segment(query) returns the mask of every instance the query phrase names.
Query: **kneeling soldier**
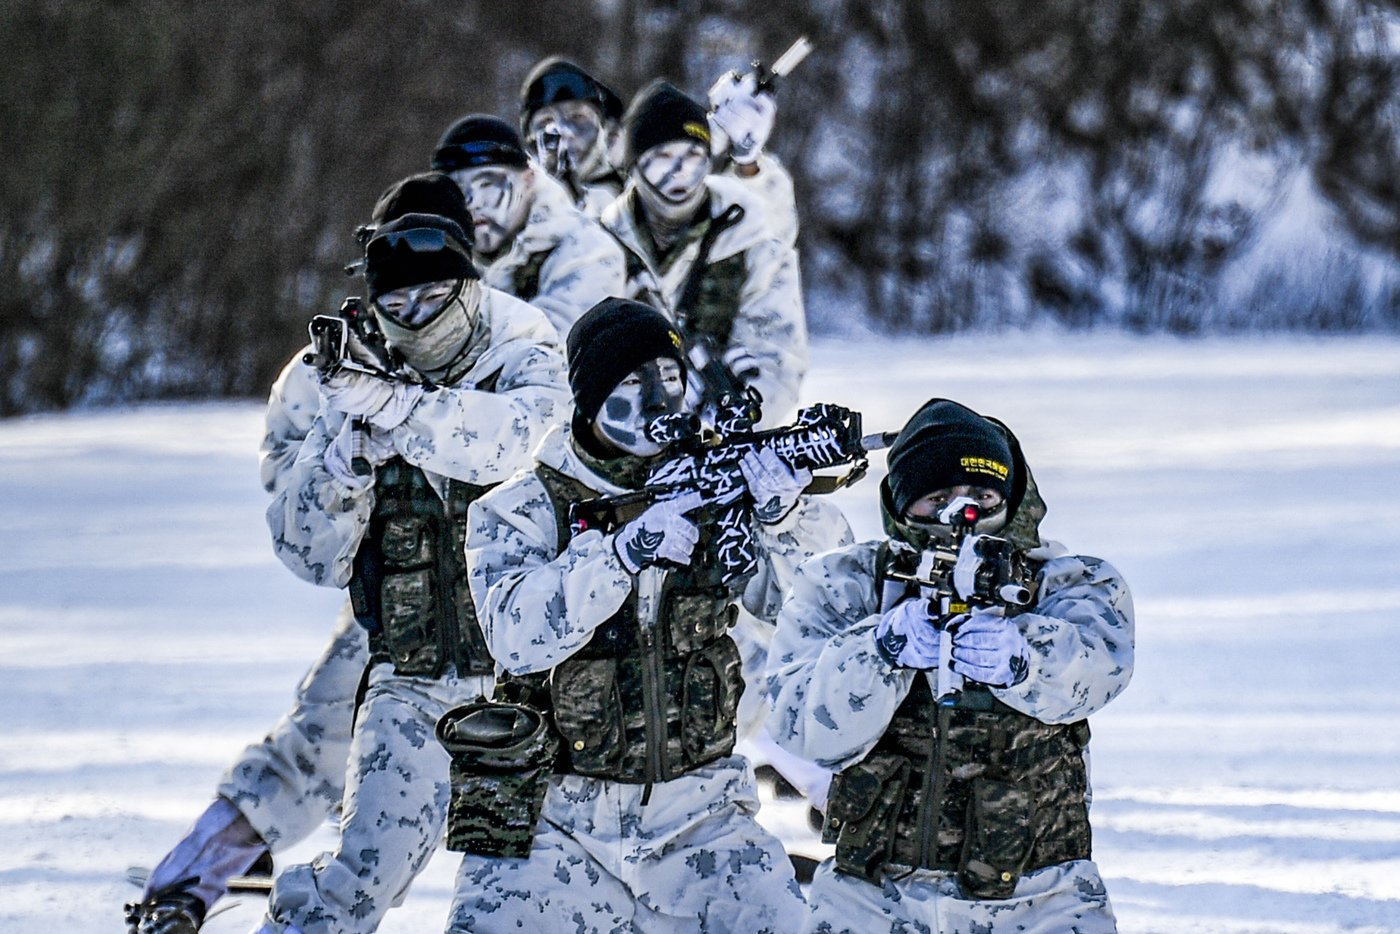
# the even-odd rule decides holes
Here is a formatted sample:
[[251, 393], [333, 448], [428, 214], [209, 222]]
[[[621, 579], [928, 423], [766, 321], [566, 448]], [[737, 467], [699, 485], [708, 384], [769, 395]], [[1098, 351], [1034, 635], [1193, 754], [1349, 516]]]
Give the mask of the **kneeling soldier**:
[[536, 466], [472, 504], [467, 551], [471, 585], [491, 655], [515, 677], [548, 673], [544, 696], [560, 738], [561, 760], [544, 796], [533, 844], [526, 857], [467, 855], [459, 872], [452, 931], [576, 930], [581, 931], [795, 931], [805, 911], [790, 863], [779, 841], [757, 824], [753, 770], [733, 752], [737, 704], [743, 686], [738, 649], [728, 633], [740, 604], [768, 623], [776, 611], [789, 569], [807, 556], [848, 540], [849, 528], [835, 506], [800, 496], [809, 479], [772, 454], [750, 455], [742, 470], [754, 505], [739, 515], [756, 531], [758, 557], [737, 573], [717, 555], [718, 509], [693, 492], [658, 502], [619, 528], [571, 531], [571, 504], [637, 489], [667, 451], [646, 432], [658, 417], [683, 411], [686, 370], [680, 335], [661, 313], [635, 302], [609, 298], [582, 317], [568, 338], [570, 382], [577, 408], [571, 426], [554, 430], [536, 451]]
[[1089, 717], [1124, 689], [1132, 673], [1134, 628], [1131, 597], [1116, 569], [1099, 559], [1072, 555], [1037, 534], [1044, 508], [1015, 437], [1004, 426], [948, 400], [933, 400], [911, 419], [892, 446], [880, 503], [890, 541], [861, 543], [805, 562], [781, 613], [769, 659], [770, 733], [787, 750], [835, 770], [823, 838], [836, 845], [835, 857], [822, 865], [811, 888], [808, 931], [1114, 931], [1115, 923], [1102, 880], [1090, 856], [1086, 754]]

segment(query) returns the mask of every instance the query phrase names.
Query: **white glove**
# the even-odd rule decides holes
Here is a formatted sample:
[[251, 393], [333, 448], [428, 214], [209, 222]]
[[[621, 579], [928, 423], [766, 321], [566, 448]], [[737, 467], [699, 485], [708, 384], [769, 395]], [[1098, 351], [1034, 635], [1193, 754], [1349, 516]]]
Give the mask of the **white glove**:
[[654, 504], [636, 518], [619, 529], [614, 540], [614, 549], [625, 568], [634, 576], [643, 568], [665, 561], [681, 565], [689, 565], [692, 552], [699, 539], [699, 528], [683, 515], [705, 504], [700, 492], [690, 492], [675, 498]]
[[371, 426], [356, 426], [354, 418], [347, 418], [323, 455], [323, 464], [331, 476], [350, 489], [357, 491], [365, 490], [374, 483], [374, 473], [372, 469], [361, 475], [355, 473], [352, 466], [357, 457], [362, 458], [373, 468], [396, 456], [397, 452], [388, 437]]
[[752, 385], [761, 373], [761, 365], [759, 360], [755, 355], [745, 348], [737, 346], [731, 348], [722, 355], [722, 361], [726, 368], [742, 383], [747, 386]]
[[423, 387], [412, 383], [386, 380], [374, 375], [355, 370], [343, 369], [321, 379], [321, 393], [328, 407], [346, 414], [366, 416], [377, 428], [391, 430], [404, 422], [423, 395]]
[[773, 451], [766, 447], [745, 452], [739, 466], [755, 505], [753, 511], [755, 516], [762, 524], [773, 524], [779, 522], [793, 510], [803, 492], [812, 481], [812, 472], [806, 468], [795, 470]]
[[773, 130], [776, 116], [776, 103], [772, 95], [767, 93], [740, 93], [734, 94], [716, 108], [711, 117], [711, 123], [720, 129], [729, 140], [729, 156], [736, 164], [745, 165], [753, 163], [767, 142]]
[[1029, 673], [1030, 648], [1015, 621], [1004, 618], [1002, 607], [974, 609], [970, 615], [950, 622], [952, 669], [970, 680], [995, 687], [1009, 687], [1024, 681]]
[[917, 669], [936, 669], [939, 663], [939, 648], [941, 636], [929, 614], [928, 600], [920, 597], [912, 597], [897, 604], [882, 615], [875, 634], [877, 645], [882, 655], [893, 665]]

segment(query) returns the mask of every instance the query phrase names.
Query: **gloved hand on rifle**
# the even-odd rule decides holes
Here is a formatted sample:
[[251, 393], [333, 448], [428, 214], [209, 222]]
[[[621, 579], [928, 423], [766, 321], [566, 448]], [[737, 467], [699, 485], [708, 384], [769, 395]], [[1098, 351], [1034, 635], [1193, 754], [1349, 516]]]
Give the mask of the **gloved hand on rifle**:
[[1014, 620], [1005, 618], [1003, 607], [978, 607], [969, 614], [950, 621], [952, 669], [970, 680], [995, 687], [1010, 687], [1024, 681], [1029, 673], [1030, 646]]
[[717, 129], [721, 138], [714, 143], [715, 152], [723, 151], [722, 141], [727, 138], [730, 158], [738, 165], [749, 165], [756, 161], [772, 132], [776, 115], [776, 103], [772, 94], [756, 91], [755, 75], [751, 72], [741, 75], [730, 75], [720, 79], [710, 90], [711, 118], [712, 130]]
[[414, 383], [387, 380], [369, 373], [343, 368], [321, 379], [321, 394], [328, 408], [350, 415], [365, 416], [375, 427], [388, 431], [400, 425], [405, 421], [424, 393], [423, 387]]
[[374, 470], [370, 469], [361, 474], [356, 473], [353, 465], [361, 458], [371, 469], [396, 456], [397, 452], [387, 434], [370, 425], [356, 426], [354, 418], [346, 418], [341, 428], [323, 455], [323, 464], [331, 476], [352, 490], [362, 491], [374, 483]]
[[934, 669], [939, 665], [941, 635], [930, 613], [929, 600], [916, 596], [901, 601], [883, 613], [877, 626], [875, 636], [878, 649], [889, 663], [896, 666], [923, 670]]
[[694, 548], [699, 538], [699, 529], [685, 514], [704, 505], [704, 497], [696, 490], [675, 498], [655, 503], [635, 519], [622, 526], [615, 535], [614, 546], [617, 555], [628, 572], [635, 575], [643, 568], [664, 561], [680, 565], [689, 565]]
[[807, 469], [795, 470], [773, 451], [765, 447], [745, 452], [739, 466], [754, 502], [754, 515], [763, 524], [774, 524], [786, 517], [796, 505], [800, 496], [812, 481], [812, 472]]

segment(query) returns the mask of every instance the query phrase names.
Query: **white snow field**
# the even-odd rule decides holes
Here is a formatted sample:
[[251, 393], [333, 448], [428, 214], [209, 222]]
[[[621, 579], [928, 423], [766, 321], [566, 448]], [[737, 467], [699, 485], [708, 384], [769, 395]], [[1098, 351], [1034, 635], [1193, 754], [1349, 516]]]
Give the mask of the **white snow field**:
[[[1017, 335], [930, 340], [859, 339], [817, 342], [805, 397], [862, 409], [869, 429], [897, 428], [924, 399], [941, 394], [1003, 419], [1018, 433], [1051, 510], [1043, 529], [1075, 550], [1114, 561], [1134, 589], [1138, 620], [1136, 677], [1126, 693], [1092, 720], [1095, 851], [1125, 932], [1400, 932], [1400, 419], [1400, 337], [1167, 340], [1112, 336]], [[123, 879], [127, 865], [154, 863], [204, 806], [225, 764], [273, 723], [328, 632], [340, 595], [302, 583], [279, 565], [268, 545], [255, 460], [262, 406], [247, 402], [94, 411], [0, 422], [0, 835], [0, 932], [121, 932], [120, 904], [138, 892]], [[383, 932], [441, 931], [457, 859], [442, 851]], [[876, 458], [871, 477], [840, 498], [861, 536], [876, 535]], [[820, 853], [796, 806], [764, 809], [797, 851]], [[206, 925], [209, 932], [248, 931], [261, 913], [260, 899], [245, 897]], [[289, 855], [304, 859], [330, 843], [329, 827]]]

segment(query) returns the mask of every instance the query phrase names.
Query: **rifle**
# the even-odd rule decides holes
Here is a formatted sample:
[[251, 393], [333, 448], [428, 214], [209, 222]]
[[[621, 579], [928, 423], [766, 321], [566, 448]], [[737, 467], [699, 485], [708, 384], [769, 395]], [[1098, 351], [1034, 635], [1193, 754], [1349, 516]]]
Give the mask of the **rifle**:
[[[754, 505], [739, 465], [746, 453], [767, 447], [794, 469], [850, 468], [844, 475], [816, 477], [806, 492], [827, 494], [857, 481], [868, 471], [867, 452], [887, 447], [893, 440], [895, 432], [862, 435], [861, 414], [837, 405], [819, 404], [802, 409], [793, 425], [763, 431], [739, 430], [727, 435], [701, 436], [698, 417], [689, 413], [658, 417], [648, 429], [648, 436], [657, 443], [673, 445], [676, 455], [654, 467], [644, 487], [634, 492], [579, 501], [570, 506], [569, 521], [574, 536], [593, 528], [607, 533], [638, 516], [655, 503], [697, 490], [719, 513], [716, 553], [726, 581], [750, 568], [754, 557], [751, 528], [744, 514]], [[721, 426], [743, 425], [742, 412], [718, 420]]]
[[[953, 528], [952, 543], [938, 543], [922, 551], [902, 542], [891, 542], [884, 578], [915, 584], [929, 601], [929, 614], [942, 631], [948, 619], [978, 607], [1003, 607], [1012, 612], [1029, 605], [1034, 597], [1038, 564], [1031, 561], [1007, 539], [973, 532], [982, 510], [968, 497], [958, 497], [941, 510], [938, 521]], [[960, 690], [964, 679], [951, 670], [951, 638], [940, 639], [939, 698]]]
[[[303, 355], [303, 363], [316, 368], [323, 378], [346, 369], [390, 380], [401, 379], [397, 374], [402, 366], [402, 359], [387, 343], [376, 319], [359, 296], [348, 296], [335, 315], [317, 314], [307, 326], [312, 350]], [[369, 428], [367, 421], [363, 416], [353, 416], [352, 421], [352, 444], [351, 471], [358, 476], [368, 476], [373, 468], [363, 455], [364, 437]]]

